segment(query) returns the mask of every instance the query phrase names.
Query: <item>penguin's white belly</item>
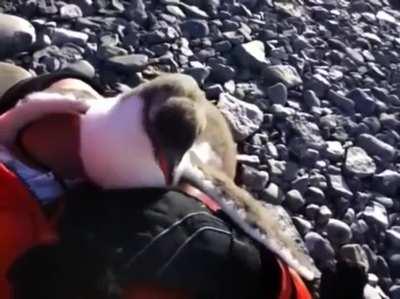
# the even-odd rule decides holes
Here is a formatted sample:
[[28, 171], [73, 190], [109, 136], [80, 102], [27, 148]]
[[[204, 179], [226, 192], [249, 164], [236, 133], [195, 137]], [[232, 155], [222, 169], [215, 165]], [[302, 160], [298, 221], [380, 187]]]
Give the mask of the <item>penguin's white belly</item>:
[[117, 98], [100, 101], [96, 101], [82, 117], [81, 126], [81, 145], [80, 152], [83, 165], [86, 173], [90, 180], [102, 187], [110, 189], [115, 188], [151, 187], [162, 186], [166, 184], [164, 176], [154, 155], [154, 150], [149, 137], [143, 125], [143, 101], [137, 98], [133, 98], [125, 99], [121, 101]]

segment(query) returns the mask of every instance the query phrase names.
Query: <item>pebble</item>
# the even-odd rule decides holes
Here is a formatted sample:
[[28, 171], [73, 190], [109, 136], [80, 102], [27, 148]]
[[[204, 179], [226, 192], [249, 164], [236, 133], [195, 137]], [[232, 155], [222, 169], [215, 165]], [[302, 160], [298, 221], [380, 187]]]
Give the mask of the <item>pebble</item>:
[[299, 217], [293, 217], [292, 219], [294, 224], [296, 228], [303, 237], [313, 229], [312, 223], [303, 218]]
[[369, 134], [361, 134], [357, 139], [357, 143], [359, 147], [363, 148], [369, 155], [374, 156], [374, 155], [379, 156], [382, 160], [387, 161], [391, 161], [394, 159], [396, 152], [394, 147], [388, 144]]
[[376, 101], [366, 93], [366, 92], [359, 88], [358, 88], [351, 90], [347, 95], [347, 97], [353, 100], [355, 104], [355, 110], [365, 116], [368, 116], [374, 114], [376, 107]]
[[85, 60], [82, 60], [69, 64], [64, 67], [64, 70], [74, 71], [78, 73], [80, 73], [92, 79], [94, 78], [96, 74], [96, 70], [95, 69], [91, 63]]
[[68, 5], [64, 5], [61, 7], [59, 12], [62, 19], [74, 19], [78, 18], [83, 17], [83, 13], [81, 9], [78, 5], [72, 4], [66, 4]]
[[358, 147], [349, 147], [346, 152], [346, 157], [344, 166], [346, 170], [352, 175], [359, 177], [365, 177], [373, 175], [376, 171], [376, 166], [373, 160], [362, 148]]
[[242, 101], [226, 93], [222, 93], [219, 98], [217, 106], [226, 118], [231, 127], [233, 131], [234, 139], [237, 141], [241, 141], [248, 137], [259, 129], [262, 123], [263, 119], [263, 113], [256, 105]]
[[290, 190], [286, 193], [286, 198], [284, 203], [285, 205], [290, 211], [295, 212], [299, 211], [306, 203], [306, 201], [302, 194], [298, 190], [294, 189]]
[[374, 185], [376, 186], [377, 190], [389, 196], [396, 196], [397, 193], [400, 189], [400, 174], [399, 172], [388, 169], [385, 170], [379, 173], [374, 176]]
[[269, 98], [273, 103], [278, 104], [285, 105], [288, 97], [288, 93], [287, 88], [283, 83], [278, 83], [268, 88], [268, 94]]
[[190, 39], [203, 38], [209, 35], [210, 32], [208, 24], [205, 20], [199, 19], [192, 19], [190, 20], [184, 21], [181, 25], [181, 29], [182, 31], [184, 36]]
[[330, 185], [333, 191], [337, 193], [339, 195], [349, 198], [353, 197], [353, 192], [351, 191], [342, 175], [338, 174], [328, 174], [328, 177]]
[[266, 186], [269, 180], [269, 176], [268, 172], [264, 171], [257, 170], [256, 168], [250, 166], [244, 165], [242, 165], [242, 181], [246, 186], [252, 190], [256, 191], [260, 191], [264, 189]]
[[0, 53], [0, 58], [3, 57], [16, 54], [24, 51], [28, 51], [36, 40], [36, 33], [35, 29], [32, 24], [28, 21], [20, 17], [14, 15], [4, 14], [0, 13], [0, 38], [1, 42]]
[[148, 64], [149, 60], [148, 56], [143, 54], [129, 54], [131, 55], [115, 56], [108, 59], [108, 63], [117, 70], [120, 70], [130, 72], [135, 72], [143, 70]]
[[269, 203], [276, 205], [281, 205], [284, 200], [284, 194], [281, 188], [276, 184], [272, 182], [270, 182], [266, 188], [262, 191], [260, 195], [263, 200]]
[[312, 203], [316, 204], [321, 205], [325, 203], [325, 196], [324, 191], [316, 187], [309, 187], [305, 193], [305, 196], [307, 203]]
[[331, 218], [327, 224], [326, 229], [328, 238], [334, 245], [339, 246], [343, 244], [347, 243], [351, 240], [352, 236], [352, 233], [350, 227], [345, 223], [337, 219], [336, 219]]
[[321, 105], [321, 101], [313, 90], [306, 90], [304, 93], [304, 101], [306, 105], [310, 108], [315, 107], [320, 107]]
[[387, 212], [384, 206], [383, 205], [376, 202], [372, 202], [369, 206], [368, 205], [362, 213], [363, 217], [368, 224], [371, 224], [383, 230], [385, 230], [388, 228], [389, 224]]
[[332, 246], [328, 240], [324, 238], [319, 234], [315, 232], [310, 232], [305, 235], [305, 244], [311, 255], [317, 264], [321, 267], [325, 267], [334, 265], [335, 260], [335, 252]]
[[317, 97], [324, 97], [329, 89], [331, 88], [331, 84], [330, 83], [325, 77], [320, 74], [315, 74], [308, 80], [304, 83], [304, 87], [306, 90], [310, 90], [314, 92]]
[[349, 264], [355, 265], [362, 266], [366, 274], [367, 273], [369, 272], [370, 266], [367, 255], [364, 249], [358, 244], [347, 244], [343, 246], [342, 246], [339, 251], [340, 256], [343, 260]]
[[281, 82], [289, 88], [301, 85], [303, 81], [295, 68], [289, 65], [273, 65], [264, 67], [262, 74], [263, 77], [266, 82], [271, 85]]
[[325, 151], [325, 156], [329, 159], [333, 161], [340, 161], [345, 155], [345, 150], [342, 145], [341, 142], [337, 141], [326, 141], [327, 147]]
[[75, 44], [82, 46], [86, 45], [89, 39], [89, 35], [87, 33], [76, 31], [71, 30], [63, 28], [54, 28], [54, 29], [51, 34], [52, 41], [54, 45], [61, 46], [66, 43], [70, 43]]
[[235, 47], [233, 54], [239, 66], [247, 68], [255, 69], [256, 70], [260, 70], [266, 67], [267, 63], [268, 62], [266, 58], [265, 47], [263, 41], [255, 40], [250, 42], [241, 44]]

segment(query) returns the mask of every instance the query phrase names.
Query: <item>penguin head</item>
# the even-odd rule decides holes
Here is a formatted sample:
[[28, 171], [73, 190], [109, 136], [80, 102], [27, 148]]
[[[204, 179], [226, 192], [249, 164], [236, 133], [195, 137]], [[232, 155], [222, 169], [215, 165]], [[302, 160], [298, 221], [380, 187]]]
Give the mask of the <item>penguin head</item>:
[[168, 185], [173, 183], [176, 170], [184, 155], [194, 143], [197, 137], [201, 134], [205, 127], [206, 123], [206, 118], [203, 106], [206, 100], [205, 96], [193, 78], [187, 75], [179, 74], [165, 74], [139, 87], [139, 97], [145, 101], [145, 127], [152, 141], [156, 157], [163, 172]]

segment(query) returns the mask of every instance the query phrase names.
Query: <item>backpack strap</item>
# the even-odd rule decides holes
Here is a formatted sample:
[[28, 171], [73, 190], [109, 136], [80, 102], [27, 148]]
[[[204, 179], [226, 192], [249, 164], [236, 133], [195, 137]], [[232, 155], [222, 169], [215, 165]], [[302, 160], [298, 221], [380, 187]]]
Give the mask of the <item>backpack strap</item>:
[[285, 264], [279, 259], [277, 259], [278, 264], [280, 268], [281, 277], [280, 282], [281, 280], [281, 285], [277, 299], [313, 299], [309, 291], [300, 277], [298, 273]]

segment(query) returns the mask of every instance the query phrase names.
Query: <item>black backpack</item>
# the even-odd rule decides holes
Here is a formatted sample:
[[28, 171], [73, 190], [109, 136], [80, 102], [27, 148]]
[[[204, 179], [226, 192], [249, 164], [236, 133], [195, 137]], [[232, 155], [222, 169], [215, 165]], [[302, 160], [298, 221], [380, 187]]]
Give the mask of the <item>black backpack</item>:
[[73, 299], [78, 294], [87, 293], [89, 298], [118, 298], [121, 291], [133, 283], [156, 283], [164, 287], [182, 289], [192, 294], [194, 298], [214, 299], [237, 298], [275, 298], [280, 285], [276, 257], [257, 245], [222, 215], [215, 215], [196, 199], [177, 191], [153, 188], [118, 191], [97, 191], [92, 189], [72, 193], [66, 201], [63, 215], [59, 222], [60, 243], [54, 246], [43, 246], [33, 249], [16, 263], [10, 275], [18, 293], [17, 299], [33, 298], [37, 299], [64, 298]]

